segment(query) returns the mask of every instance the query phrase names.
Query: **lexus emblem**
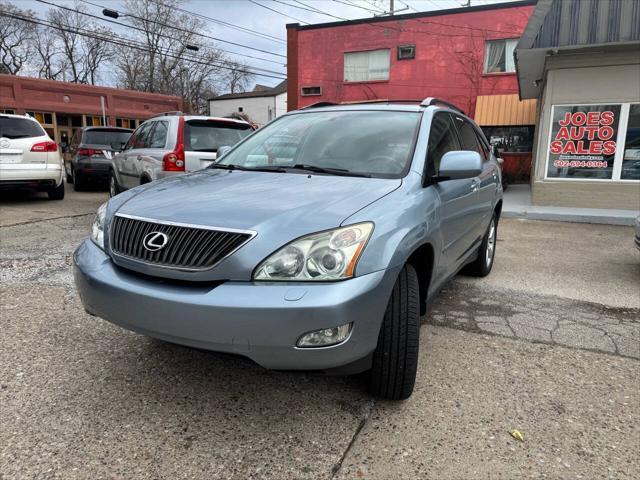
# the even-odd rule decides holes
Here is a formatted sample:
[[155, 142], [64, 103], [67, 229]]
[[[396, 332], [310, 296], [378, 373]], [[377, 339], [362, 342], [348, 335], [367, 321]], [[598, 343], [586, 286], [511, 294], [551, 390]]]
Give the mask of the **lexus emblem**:
[[143, 239], [143, 245], [146, 250], [153, 252], [158, 251], [165, 247], [169, 241], [169, 237], [165, 234], [161, 232], [154, 231], [146, 235]]
[[7, 138], [1, 138], [0, 141], [0, 148], [9, 148], [10, 146], [10, 140]]

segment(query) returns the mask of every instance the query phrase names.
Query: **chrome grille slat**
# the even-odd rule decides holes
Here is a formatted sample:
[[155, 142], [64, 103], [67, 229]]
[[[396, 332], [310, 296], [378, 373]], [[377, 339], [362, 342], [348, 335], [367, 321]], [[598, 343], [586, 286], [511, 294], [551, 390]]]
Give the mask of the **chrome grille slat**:
[[[143, 263], [162, 267], [192, 270], [202, 270], [211, 268], [243, 245], [252, 238], [255, 232], [218, 229], [193, 225], [184, 225], [116, 214], [110, 227], [110, 248], [114, 256], [119, 256]], [[144, 247], [143, 240], [150, 232], [161, 232], [168, 236], [168, 243], [158, 251], [149, 251]]]

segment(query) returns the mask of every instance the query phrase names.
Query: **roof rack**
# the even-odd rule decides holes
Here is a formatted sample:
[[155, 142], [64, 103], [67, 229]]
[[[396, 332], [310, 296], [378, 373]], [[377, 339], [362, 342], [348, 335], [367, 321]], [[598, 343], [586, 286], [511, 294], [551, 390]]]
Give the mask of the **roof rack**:
[[185, 114], [181, 111], [168, 111], [166, 112], [162, 112], [155, 115], [155, 117], [162, 116], [178, 116], [183, 115]]
[[320, 101], [300, 108], [300, 110], [316, 108], [320, 107], [329, 106], [339, 105], [339, 103], [332, 102], [326, 101]]
[[451, 103], [444, 100], [433, 97], [426, 97], [419, 105], [423, 107], [426, 107], [438, 104], [439, 105], [445, 106], [452, 109], [457, 111], [462, 114], [465, 115], [464, 111], [455, 105]]

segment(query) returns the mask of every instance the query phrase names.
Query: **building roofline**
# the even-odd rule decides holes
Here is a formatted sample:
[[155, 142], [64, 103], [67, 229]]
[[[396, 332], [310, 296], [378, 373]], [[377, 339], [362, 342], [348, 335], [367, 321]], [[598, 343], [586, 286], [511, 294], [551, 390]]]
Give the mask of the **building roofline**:
[[99, 85], [95, 85], [71, 82], [39, 78], [20, 75], [0, 74], [0, 80], [5, 79], [12, 81], [24, 82], [47, 83], [58, 88], [65, 86], [74, 89], [103, 90], [108, 90], [114, 93], [124, 93], [137, 95], [152, 96], [160, 99], [160, 97], [174, 101], [177, 99], [182, 100], [179, 96], [170, 95], [166, 94], [113, 87]]
[[291, 23], [286, 25], [286, 29], [294, 29], [299, 31], [326, 28], [349, 25], [379, 23], [429, 17], [436, 17], [446, 15], [487, 11], [528, 6], [535, 6], [538, 0], [520, 0], [512, 2], [507, 2], [473, 6], [469, 7], [463, 7], [397, 15], [381, 17], [373, 17], [308, 25], [301, 25], [298, 23]]

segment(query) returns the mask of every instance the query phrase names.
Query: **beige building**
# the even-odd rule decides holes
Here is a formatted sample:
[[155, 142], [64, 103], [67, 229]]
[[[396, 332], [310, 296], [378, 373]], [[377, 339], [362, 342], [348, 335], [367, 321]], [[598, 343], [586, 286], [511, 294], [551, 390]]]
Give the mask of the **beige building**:
[[590, 0], [571, 2], [556, 0], [540, 0], [516, 49], [515, 56], [521, 99], [537, 99], [537, 119], [531, 180], [533, 204], [574, 207], [640, 210], [640, 2], [624, 1], [615, 3]]

